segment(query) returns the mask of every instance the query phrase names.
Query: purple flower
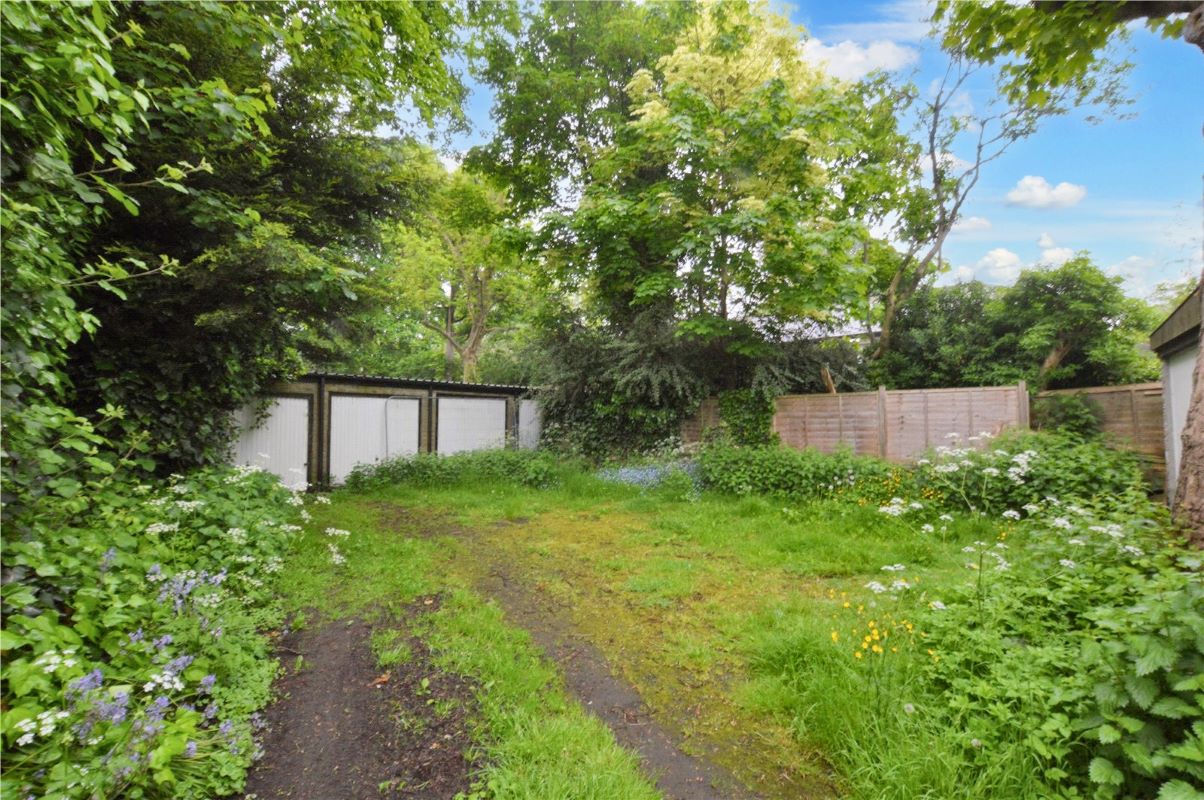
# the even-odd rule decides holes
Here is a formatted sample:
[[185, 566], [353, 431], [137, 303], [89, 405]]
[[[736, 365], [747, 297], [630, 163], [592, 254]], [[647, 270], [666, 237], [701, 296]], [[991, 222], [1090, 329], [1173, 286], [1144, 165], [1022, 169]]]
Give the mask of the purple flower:
[[74, 700], [87, 693], [100, 688], [103, 682], [103, 675], [100, 669], [96, 668], [84, 676], [74, 680], [68, 684], [68, 698]]
[[146, 714], [148, 719], [155, 721], [162, 720], [166, 712], [170, 705], [170, 701], [168, 697], [160, 694], [147, 709]]
[[202, 714], [205, 719], [208, 720], [215, 718], [218, 711], [216, 704], [211, 703], [203, 709]]
[[194, 661], [194, 657], [189, 655], [185, 655], [176, 658], [169, 662], [164, 668], [165, 673], [174, 676], [178, 675]]
[[110, 547], [103, 555], [100, 567], [100, 571], [103, 572], [107, 571], [111, 567], [116, 555], [116, 548]]
[[146, 579], [158, 578], [162, 573], [162, 569], [159, 563], [154, 563], [148, 570], [146, 574]]
[[229, 720], [225, 720], [219, 727], [219, 732], [224, 736], [230, 736], [233, 730], [233, 723]]
[[184, 753], [186, 758], [195, 758], [197, 751], [197, 743], [194, 741], [188, 741], [185, 748]]
[[170, 634], [166, 634], [153, 641], [153, 646], [159, 650], [163, 650], [173, 642], [173, 638]]
[[119, 693], [109, 702], [102, 701], [97, 703], [93, 712], [99, 720], [105, 721], [115, 725], [125, 721], [129, 697], [127, 693]]
[[200, 693], [205, 694], [211, 693], [216, 681], [216, 676], [213, 674], [208, 674], [201, 679], [199, 689]]
[[135, 644], [142, 641], [144, 634], [141, 627], [134, 632], [127, 635], [131, 643]]
[[211, 576], [208, 580], [209, 583], [214, 586], [218, 586], [222, 584], [227, 577], [227, 568], [223, 567], [221, 571]]

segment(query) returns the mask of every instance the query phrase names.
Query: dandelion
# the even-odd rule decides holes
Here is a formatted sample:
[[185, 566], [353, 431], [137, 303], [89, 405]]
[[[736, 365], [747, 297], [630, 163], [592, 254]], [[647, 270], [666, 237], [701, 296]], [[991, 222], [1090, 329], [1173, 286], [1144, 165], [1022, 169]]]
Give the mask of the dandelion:
[[980, 749], [983, 745], [982, 741], [974, 737], [970, 742], [970, 744], [973, 748]]
[[904, 703], [903, 708], [904, 712], [909, 715], [914, 714], [916, 710], [915, 706], [911, 703]]

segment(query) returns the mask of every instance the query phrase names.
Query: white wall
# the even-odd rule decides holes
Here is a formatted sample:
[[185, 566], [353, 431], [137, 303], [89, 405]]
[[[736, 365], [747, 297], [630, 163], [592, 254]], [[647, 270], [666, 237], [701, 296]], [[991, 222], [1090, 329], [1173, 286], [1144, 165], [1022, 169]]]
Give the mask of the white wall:
[[506, 423], [506, 400], [498, 398], [472, 398], [438, 397], [437, 402], [437, 443], [436, 451], [440, 454], [449, 454], [466, 451], [501, 447], [505, 445]]
[[518, 446], [525, 449], [535, 449], [539, 446], [542, 427], [542, 416], [539, 403], [533, 399], [520, 399], [518, 409]]
[[242, 466], [259, 466], [278, 476], [285, 485], [291, 488], [304, 488], [307, 482], [309, 427], [309, 402], [307, 398], [279, 397], [273, 400], [267, 411], [267, 416], [260, 425], [255, 426], [254, 406], [250, 403], [234, 413], [238, 432], [234, 453], [234, 464]]
[[356, 465], [373, 463], [389, 458], [412, 455], [418, 452], [419, 438], [419, 398], [397, 398], [331, 395], [330, 402], [330, 480], [333, 484], [342, 483]]
[[1185, 349], [1173, 354], [1163, 362], [1163, 391], [1167, 478], [1166, 489], [1168, 498], [1173, 502], [1182, 452], [1181, 435], [1186, 423], [1187, 411], [1191, 396], [1193, 372], [1199, 353], [1199, 345], [1197, 343]]

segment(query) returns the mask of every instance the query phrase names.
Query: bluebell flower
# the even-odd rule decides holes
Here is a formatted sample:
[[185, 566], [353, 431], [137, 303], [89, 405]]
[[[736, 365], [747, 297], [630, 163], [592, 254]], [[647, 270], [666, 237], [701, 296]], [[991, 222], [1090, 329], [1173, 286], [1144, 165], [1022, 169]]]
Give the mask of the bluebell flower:
[[216, 677], [214, 674], [208, 674], [201, 679], [199, 687], [200, 693], [206, 694], [210, 693], [215, 685]]
[[110, 547], [103, 555], [100, 567], [100, 571], [103, 572], [107, 571], [111, 567], [116, 555], [116, 548]]
[[188, 741], [185, 748], [184, 753], [186, 758], [195, 758], [197, 751], [197, 743], [194, 741]]
[[169, 634], [165, 634], [154, 641], [153, 646], [159, 650], [163, 650], [172, 643], [173, 637]]
[[127, 635], [131, 643], [135, 644], [142, 641], [144, 635], [143, 630], [140, 628], [134, 632]]

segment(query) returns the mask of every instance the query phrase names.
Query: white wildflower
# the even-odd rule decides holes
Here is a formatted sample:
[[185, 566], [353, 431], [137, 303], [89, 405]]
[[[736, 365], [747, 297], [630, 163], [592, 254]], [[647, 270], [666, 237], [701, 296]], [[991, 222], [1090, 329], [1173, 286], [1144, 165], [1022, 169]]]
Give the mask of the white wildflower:
[[1019, 520], [1021, 516], [1019, 512], [1011, 509], [1003, 511], [1002, 516], [1005, 518], [1013, 520]]

